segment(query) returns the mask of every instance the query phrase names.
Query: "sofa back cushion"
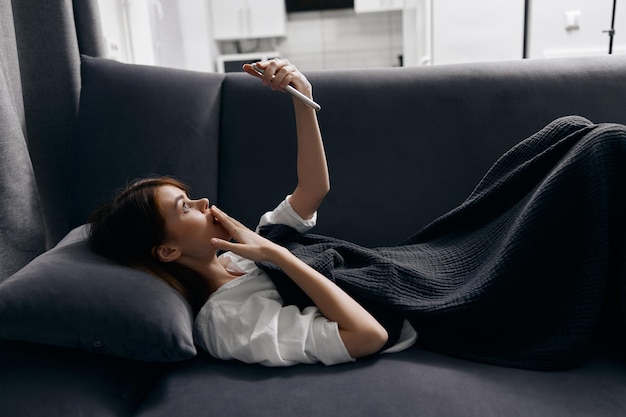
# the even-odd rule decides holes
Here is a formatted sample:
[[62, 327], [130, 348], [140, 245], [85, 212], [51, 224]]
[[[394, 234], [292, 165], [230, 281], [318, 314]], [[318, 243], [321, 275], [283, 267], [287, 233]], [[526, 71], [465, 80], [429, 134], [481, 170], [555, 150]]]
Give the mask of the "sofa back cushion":
[[0, 0], [0, 181], [0, 220], [0, 282], [23, 266], [45, 249], [45, 233], [39, 203], [39, 197], [31, 161], [29, 155], [26, 141], [24, 108], [14, 25], [12, 19], [12, 6], [10, 0]]
[[[626, 122], [623, 104], [626, 93], [626, 57], [601, 57], [470, 64], [430, 67], [320, 71], [306, 74], [312, 83], [315, 99], [323, 107], [318, 115], [328, 157], [332, 189], [320, 209], [317, 232], [372, 246], [395, 244], [463, 201], [498, 157], [512, 146], [558, 117], [579, 113], [595, 122]], [[252, 227], [262, 212], [271, 208], [295, 186], [295, 131], [290, 97], [286, 94], [277, 94], [262, 86], [258, 80], [241, 74], [226, 74], [222, 111], [222, 140], [220, 150], [220, 201], [223, 207]]]
[[173, 176], [190, 185], [193, 195], [217, 198], [218, 142], [221, 82], [224, 75], [127, 64], [104, 59], [82, 56], [82, 86], [79, 112], [75, 167], [73, 202], [71, 216], [73, 226], [84, 223], [95, 208], [111, 199], [115, 191], [137, 178], [155, 175]]

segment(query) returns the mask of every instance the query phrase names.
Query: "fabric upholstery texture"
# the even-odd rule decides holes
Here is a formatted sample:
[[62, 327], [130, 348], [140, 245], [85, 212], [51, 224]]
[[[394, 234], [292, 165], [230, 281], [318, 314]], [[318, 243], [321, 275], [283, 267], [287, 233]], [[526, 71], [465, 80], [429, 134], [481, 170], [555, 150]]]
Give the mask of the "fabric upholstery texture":
[[126, 64], [82, 56], [82, 84], [76, 153], [73, 168], [82, 175], [74, 178], [74, 194], [71, 214], [73, 227], [86, 222], [91, 212], [101, 204], [109, 201], [118, 189], [134, 179], [158, 174], [173, 176], [188, 184], [193, 195], [217, 199], [217, 187], [219, 114], [222, 75]]
[[195, 356], [196, 350], [193, 341], [193, 317], [190, 306], [175, 290], [165, 283], [146, 273], [122, 266], [95, 254], [89, 249], [86, 239], [86, 226], [81, 226], [71, 232], [54, 248], [38, 257], [14, 275], [0, 283], [0, 338], [21, 340], [74, 348], [143, 361], [176, 361]]
[[2, 370], [0, 374], [2, 414], [8, 416], [47, 416], [72, 417], [84, 416], [97, 417], [130, 416], [151, 385], [151, 381], [159, 377], [162, 365], [152, 362], [143, 362], [95, 354], [78, 350], [33, 343], [0, 340], [0, 366]]
[[18, 52], [26, 119], [26, 134], [32, 162], [41, 199], [41, 206], [46, 232], [46, 247], [50, 248], [69, 231], [69, 210], [72, 174], [70, 164], [74, 140], [80, 83], [79, 64], [79, 53], [72, 1], [62, 0], [39, 1], [35, 0], [12, 1], [16, 41]]
[[103, 31], [99, 13], [97, 1], [72, 1], [79, 50], [81, 54], [97, 57], [101, 57], [105, 55], [106, 49], [105, 41], [102, 35]]
[[36, 256], [45, 250], [45, 235], [40, 207], [37, 186], [26, 142], [25, 118], [17, 50], [13, 25], [11, 1], [2, 0], [0, 4], [0, 89], [0, 149], [0, 217], [2, 221], [0, 225], [0, 281], [15, 272]]
[[362, 360], [355, 363], [329, 367], [318, 365], [271, 369], [228, 361], [218, 361], [199, 355], [177, 367], [159, 380], [135, 415], [142, 417], [198, 416], [203, 415], [230, 417], [274, 417], [278, 415], [293, 415], [311, 417], [341, 416], [346, 417], [422, 417], [586, 417], [590, 416], [621, 417], [626, 406], [626, 398], [622, 394], [626, 388], [626, 361], [623, 356], [605, 355], [575, 372], [538, 372], [486, 365], [445, 356], [428, 351], [412, 349], [404, 352]]

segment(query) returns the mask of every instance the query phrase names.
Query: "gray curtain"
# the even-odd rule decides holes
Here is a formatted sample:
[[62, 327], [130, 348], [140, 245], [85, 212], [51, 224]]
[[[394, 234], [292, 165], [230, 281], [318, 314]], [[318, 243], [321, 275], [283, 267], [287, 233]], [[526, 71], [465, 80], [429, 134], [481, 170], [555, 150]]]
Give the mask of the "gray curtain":
[[26, 145], [25, 130], [25, 117], [19, 68], [18, 54], [12, 15], [12, 9], [10, 0], [0, 0], [0, 202], [0, 265], [0, 281], [13, 273], [45, 248], [43, 226], [34, 174]]
[[66, 233], [69, 225], [69, 204], [71, 192], [73, 156], [71, 152], [74, 140], [80, 88], [80, 52], [102, 57], [103, 43], [96, 0], [12, 0], [16, 42], [18, 49], [25, 113], [27, 141], [41, 199], [41, 206], [47, 234], [46, 247], [52, 246]]
[[72, 170], [72, 151], [74, 139], [80, 87], [80, 52], [101, 57], [103, 45], [96, 0], [0, 0], [0, 200], [0, 281], [10, 275], [40, 253], [54, 244], [68, 231]]

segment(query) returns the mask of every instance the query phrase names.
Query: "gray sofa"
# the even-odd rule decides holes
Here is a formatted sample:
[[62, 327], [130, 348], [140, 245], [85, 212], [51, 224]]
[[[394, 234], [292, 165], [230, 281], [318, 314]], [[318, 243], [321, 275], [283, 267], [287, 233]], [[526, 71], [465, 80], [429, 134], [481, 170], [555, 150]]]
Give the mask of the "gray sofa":
[[[201, 352], [186, 353], [171, 360], [122, 357], [119, 351], [104, 351], [100, 339], [62, 340], [49, 336], [71, 325], [52, 321], [76, 301], [43, 293], [46, 276], [26, 292], [51, 301], [30, 314], [47, 325], [30, 333], [16, 332], [13, 320], [27, 319], [5, 313], [28, 304], [10, 305], [2, 296], [32, 259], [55, 246], [69, 231], [85, 222], [90, 212], [130, 179], [155, 173], [173, 175], [190, 183], [194, 195], [206, 196], [249, 226], [254, 226], [260, 214], [272, 207], [295, 185], [294, 130], [289, 96], [266, 91], [254, 78], [241, 74], [203, 74], [170, 69], [129, 65], [84, 56], [102, 54], [94, 3], [90, 1], [0, 1], [0, 59], [0, 190], [2, 197], [0, 234], [0, 403], [0, 416], [332, 416], [623, 416], [626, 412], [626, 361], [623, 333], [600, 330], [588, 360], [577, 370], [542, 372], [494, 366], [446, 356], [417, 346], [399, 354], [379, 356], [340, 366], [307, 365], [275, 369], [216, 360]], [[320, 210], [317, 232], [372, 246], [394, 244], [462, 202], [499, 155], [557, 117], [576, 113], [596, 122], [626, 123], [626, 56], [609, 56], [412, 68], [307, 72], [313, 84], [331, 172], [332, 190]], [[605, 312], [614, 321], [624, 320], [617, 311]], [[63, 244], [66, 248], [76, 244], [75, 232]], [[131, 296], [143, 310], [140, 292]], [[87, 286], [95, 276], [80, 276]]]

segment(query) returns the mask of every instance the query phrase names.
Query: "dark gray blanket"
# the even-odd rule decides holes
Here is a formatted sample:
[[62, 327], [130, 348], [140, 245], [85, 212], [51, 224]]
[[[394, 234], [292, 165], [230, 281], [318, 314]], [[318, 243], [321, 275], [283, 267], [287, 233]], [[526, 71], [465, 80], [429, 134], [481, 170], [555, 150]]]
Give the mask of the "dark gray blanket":
[[[597, 329], [607, 298], [607, 288], [613, 292], [620, 263], [619, 251], [623, 242], [626, 192], [626, 127], [607, 123], [596, 125], [583, 118], [573, 116], [556, 120], [509, 151], [498, 160], [464, 203], [454, 210], [438, 219], [398, 246], [372, 249], [328, 237], [298, 233], [286, 226], [267, 226], [259, 232], [284, 246], [335, 282], [377, 315], [395, 339], [402, 318], [408, 318], [419, 333], [421, 345], [441, 352], [474, 360], [514, 367], [549, 370], [576, 367], [584, 359]], [[274, 265], [260, 264], [274, 281], [285, 302], [303, 307], [313, 303]]]

